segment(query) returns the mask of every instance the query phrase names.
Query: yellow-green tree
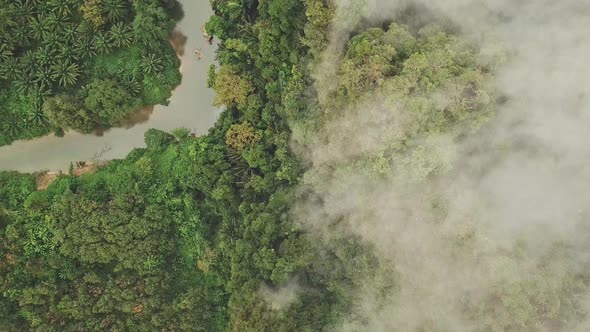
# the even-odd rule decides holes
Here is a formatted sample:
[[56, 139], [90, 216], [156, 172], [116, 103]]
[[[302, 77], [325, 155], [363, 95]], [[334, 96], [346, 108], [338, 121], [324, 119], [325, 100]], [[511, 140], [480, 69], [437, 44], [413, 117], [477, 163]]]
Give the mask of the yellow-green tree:
[[228, 130], [226, 134], [226, 144], [232, 148], [236, 150], [241, 151], [246, 147], [253, 144], [257, 143], [261, 137], [250, 124], [246, 123], [232, 125]]
[[103, 0], [87, 0], [80, 6], [80, 11], [82, 14], [84, 19], [89, 22], [94, 26], [98, 28], [104, 25], [106, 21], [103, 15], [102, 4]]
[[224, 105], [230, 107], [236, 106], [239, 108], [244, 108], [247, 104], [247, 98], [254, 90], [252, 83], [242, 74], [238, 71], [236, 67], [229, 65], [222, 65], [215, 77], [214, 90], [216, 91], [216, 95], [214, 103], [217, 107]]

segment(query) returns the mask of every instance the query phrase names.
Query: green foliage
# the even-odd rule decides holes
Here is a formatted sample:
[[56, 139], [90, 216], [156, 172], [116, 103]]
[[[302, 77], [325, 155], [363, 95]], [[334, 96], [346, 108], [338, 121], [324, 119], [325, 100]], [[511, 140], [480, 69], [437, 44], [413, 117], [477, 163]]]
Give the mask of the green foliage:
[[154, 129], [149, 129], [145, 134], [145, 140], [148, 150], [161, 150], [165, 149], [168, 144], [175, 141], [175, 137], [165, 132]]
[[[96, 129], [120, 124], [121, 114], [127, 114], [142, 106], [166, 103], [173, 87], [180, 82], [179, 62], [167, 40], [175, 24], [166, 10], [170, 6], [155, 0], [132, 1], [126, 0], [78, 0], [16, 1], [0, 0], [0, 17], [10, 17], [2, 27], [0, 39], [0, 120], [0, 146], [18, 139], [32, 138], [57, 130], [62, 122], [64, 127], [87, 132]], [[95, 81], [116, 80], [124, 86], [124, 90], [134, 92], [128, 102], [117, 111], [101, 110], [100, 114], [93, 114], [84, 125], [72, 125], [81, 122], [79, 118], [67, 119], [67, 114], [78, 114], [73, 112], [52, 117], [61, 121], [46, 122], [43, 117], [42, 104], [51, 97], [64, 96], [85, 99], [85, 87]], [[90, 128], [90, 123], [95, 123], [94, 128]], [[104, 69], [106, 62], [109, 70]]]
[[[206, 25], [207, 31], [220, 39], [218, 72], [210, 68], [207, 83], [216, 90], [216, 105], [226, 108], [207, 135], [192, 138], [186, 129], [169, 134], [152, 128], [145, 133], [146, 148], [132, 150], [125, 159], [111, 161], [90, 175], [62, 175], [44, 191], [35, 191], [34, 176], [0, 172], [0, 320], [13, 330], [68, 331], [100, 330], [125, 331], [317, 331], [333, 329], [341, 317], [351, 314], [365, 282], [378, 280], [381, 294], [394, 292], [395, 274], [385, 270], [372, 248], [359, 237], [336, 233], [327, 240], [295, 223], [290, 213], [294, 202], [314, 198], [324, 184], [321, 174], [306, 171], [291, 150], [291, 127], [303, 144], [356, 105], [384, 95], [386, 105], [403, 105], [404, 122], [386, 124], [379, 150], [321, 170], [345, 176], [372, 173], [378, 179], [392, 171], [416, 182], [445, 169], [445, 146], [416, 143], [413, 138], [445, 133], [454, 138], [478, 127], [491, 113], [493, 96], [485, 69], [476, 65], [474, 50], [440, 29], [429, 27], [414, 35], [398, 24], [361, 32], [349, 41], [331, 82], [318, 81], [316, 89], [326, 89], [326, 98], [315, 100], [320, 91], [312, 91], [309, 65], [317, 62], [325, 44], [334, 8], [332, 1], [311, 0], [237, 1], [211, 1], [215, 14]], [[18, 138], [32, 122], [44, 123], [34, 107], [45, 99], [42, 113], [52, 126], [86, 131], [120, 124], [131, 110], [152, 102], [162, 102], [178, 79], [176, 56], [165, 43], [174, 23], [159, 0], [90, 0], [73, 2], [54, 0], [45, 7], [38, 1], [0, 11], [0, 29], [9, 29], [14, 12], [30, 12], [32, 38], [20, 33], [20, 40], [48, 45], [32, 48], [34, 55], [13, 57], [17, 49], [8, 42], [0, 51], [1, 62], [19, 66], [28, 60], [41, 68], [32, 72], [12, 71], [9, 65], [2, 66], [2, 77], [17, 77], [19, 84], [5, 84], [10, 92], [0, 94], [0, 105], [10, 107], [3, 130]], [[516, 301], [525, 304], [534, 293], [552, 315], [558, 300], [536, 280], [499, 290], [498, 294], [516, 294]], [[260, 289], [282, 290], [294, 282], [302, 291], [279, 307]], [[517, 312], [505, 329], [529, 324], [530, 308]], [[449, 94], [450, 99], [436, 103], [431, 97], [438, 90]], [[21, 102], [29, 116], [22, 120], [14, 111]], [[72, 55], [56, 48], [60, 41], [74, 47]], [[53, 29], [60, 30], [57, 41], [44, 37]], [[307, 187], [304, 193], [296, 187], [304, 173]], [[60, 17], [70, 17], [69, 26], [58, 29]], [[340, 132], [343, 145], [354, 136], [345, 131]], [[500, 309], [504, 316], [514, 308], [509, 304]], [[51, 9], [52, 19], [36, 14]]]
[[177, 139], [175, 140], [182, 141], [188, 139], [192, 134], [190, 129], [182, 127], [181, 128], [177, 128], [171, 131], [171, 134]]
[[[304, 48], [299, 42], [305, 20], [302, 3], [286, 1], [270, 4], [253, 1], [231, 2], [220, 1], [213, 4], [216, 14], [207, 26], [228, 45], [219, 49], [220, 68], [210, 79], [226, 109], [208, 135], [196, 138], [183, 131], [174, 132], [176, 136], [152, 129], [145, 134], [147, 148], [133, 150], [126, 159], [112, 161], [94, 174], [61, 176], [43, 192], [29, 187], [18, 196], [12, 188], [6, 197], [21, 197], [3, 207], [9, 212], [0, 215], [7, 231], [1, 234], [0, 250], [13, 254], [9, 263], [0, 267], [0, 306], [13, 318], [11, 328], [30, 330], [178, 330], [187, 331], [256, 330], [320, 330], [335, 320], [337, 308], [345, 307], [331, 276], [317, 268], [314, 258], [320, 250], [304, 232], [290, 220], [287, 213], [295, 197], [293, 189], [300, 172], [298, 160], [290, 153], [289, 138], [282, 101], [289, 100], [291, 111], [302, 106]], [[152, 98], [160, 80], [169, 85], [177, 79], [167, 68], [177, 64], [167, 53], [156, 53], [165, 30], [154, 29], [155, 21], [170, 22], [151, 1], [133, 1], [130, 8], [136, 15], [130, 24], [135, 40], [155, 47], [148, 50], [133, 45], [98, 56], [94, 44], [95, 29], [105, 32], [115, 46], [125, 44], [110, 16], [103, 11], [104, 25], [85, 25], [84, 37], [78, 38], [79, 48], [88, 57], [94, 57], [89, 68], [92, 80], [78, 79], [83, 88], [75, 94], [59, 93], [47, 99], [43, 111], [53, 125], [88, 131], [96, 125], [111, 125], [110, 118], [120, 119], [129, 107], [140, 105], [134, 98]], [[294, 279], [310, 292], [278, 311], [258, 292], [263, 283], [278, 288]], [[58, 7], [57, 12], [77, 11], [76, 6]], [[135, 82], [144, 83], [136, 93], [130, 88]], [[104, 0], [95, 2], [99, 7], [112, 2]], [[4, 188], [7, 180], [0, 178], [0, 188]], [[338, 257], [332, 264], [343, 264]]]
[[95, 120], [92, 114], [84, 107], [83, 102], [79, 98], [66, 95], [62, 95], [49, 98], [44, 104], [43, 111], [46, 116], [53, 125], [60, 128], [74, 129], [84, 133], [91, 133], [95, 128]]
[[215, 89], [216, 95], [214, 103], [216, 106], [220, 106], [224, 105], [230, 107], [245, 108], [249, 94], [253, 92], [254, 88], [245, 75], [240, 75], [236, 67], [228, 66], [221, 66], [219, 70], [215, 75], [213, 88]]
[[226, 144], [230, 147], [238, 151], [242, 151], [244, 148], [257, 143], [260, 139], [260, 134], [256, 133], [253, 127], [252, 127], [247, 123], [243, 123], [241, 124], [235, 124], [231, 126], [228, 130], [226, 134]]
[[95, 127], [107, 127], [119, 124], [124, 120], [128, 113], [135, 105], [131, 104], [133, 100], [132, 96], [115, 80], [97, 80], [93, 81], [85, 87], [85, 93], [84, 106], [97, 120]]
[[106, 23], [106, 19], [103, 15], [103, 11], [102, 6], [103, 0], [84, 0], [84, 2], [80, 8], [80, 11], [84, 19], [92, 24], [96, 28], [100, 28]]

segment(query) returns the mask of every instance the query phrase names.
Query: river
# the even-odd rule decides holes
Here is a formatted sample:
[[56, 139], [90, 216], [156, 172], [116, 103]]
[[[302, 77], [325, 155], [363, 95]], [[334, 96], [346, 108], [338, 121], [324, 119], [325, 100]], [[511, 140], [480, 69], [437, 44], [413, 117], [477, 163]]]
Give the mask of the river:
[[[33, 172], [43, 170], [67, 170], [71, 162], [82, 160], [89, 160], [99, 155], [101, 159], [110, 159], [123, 158], [132, 148], [144, 146], [143, 137], [146, 129], [155, 128], [168, 131], [180, 127], [187, 127], [197, 134], [204, 134], [213, 125], [219, 114], [218, 110], [212, 106], [213, 90], [206, 88], [207, 69], [214, 61], [215, 47], [208, 44], [202, 35], [200, 28], [212, 14], [208, 0], [178, 0], [183, 5], [184, 17], [178, 24], [176, 30], [186, 37], [185, 51], [181, 58], [182, 82], [173, 92], [168, 106], [157, 105], [148, 120], [129, 128], [115, 128], [105, 132], [102, 136], [84, 135], [74, 132], [68, 132], [62, 139], [51, 135], [27, 141], [17, 141], [10, 145], [0, 147], [0, 170], [17, 170], [23, 172]], [[203, 58], [199, 62], [193, 52], [196, 47], [202, 50]]]

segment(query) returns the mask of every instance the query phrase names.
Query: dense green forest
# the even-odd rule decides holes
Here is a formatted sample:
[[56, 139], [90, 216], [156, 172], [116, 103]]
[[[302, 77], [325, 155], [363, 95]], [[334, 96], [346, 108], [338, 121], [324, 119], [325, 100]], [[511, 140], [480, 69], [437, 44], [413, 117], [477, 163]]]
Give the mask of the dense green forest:
[[144, 0], [61, 0], [42, 1], [22, 0], [1, 0], [0, 5], [0, 106], [0, 145], [8, 144], [15, 140], [30, 138], [53, 132], [60, 135], [64, 130], [71, 129], [86, 133], [123, 124], [130, 113], [148, 105], [165, 104], [170, 95], [171, 91], [180, 81], [179, 62], [168, 40], [175, 23], [172, 16], [177, 10], [177, 4], [172, 1]]
[[[133, 149], [125, 159], [110, 161], [93, 174], [63, 174], [45, 190], [36, 190], [36, 174], [0, 173], [0, 330], [11, 331], [363, 331], [377, 310], [367, 305], [367, 296], [379, 309], [398, 306], [402, 273], [374, 245], [355, 232], [341, 227], [352, 219], [340, 212], [330, 213], [330, 197], [340, 197], [357, 185], [353, 180], [365, 176], [374, 187], [384, 184], [424, 187], [427, 179], [454, 172], [445, 142], [456, 142], [478, 133], [493, 117], [498, 97], [492, 82], [501, 58], [484, 56], [486, 51], [462, 40], [451, 26], [426, 24], [405, 11], [385, 23], [361, 22], [326, 70], [324, 56], [336, 10], [334, 2], [321, 0], [211, 1], [215, 14], [205, 28], [219, 39], [218, 64], [209, 70], [208, 84], [216, 91], [215, 103], [227, 107], [208, 134], [194, 138], [181, 129], [168, 133], [152, 129], [145, 133], [146, 148]], [[564, 325], [581, 317], [580, 305], [573, 294], [586, 287], [581, 274], [554, 272], [552, 263], [567, 264], [567, 254], [546, 258], [547, 265], [532, 266], [522, 249], [507, 249], [492, 259], [472, 249], [478, 236], [462, 233], [450, 239], [453, 259], [480, 259], [493, 275], [503, 266], [526, 266], [532, 278], [496, 285], [477, 302], [465, 301], [459, 310], [464, 320], [475, 324], [469, 330], [494, 331], [536, 331], [545, 320]], [[150, 59], [160, 64], [154, 71], [137, 72], [135, 65], [111, 68], [109, 59], [146, 60], [145, 48], [132, 43], [123, 49], [92, 57], [88, 68], [92, 81], [78, 79], [74, 95], [64, 90], [44, 102], [49, 121], [75, 121], [66, 128], [89, 129], [97, 124], [84, 115], [75, 120], [51, 109], [78, 110], [69, 103], [93, 104], [93, 98], [108, 89], [125, 105], [137, 105], [110, 75], [119, 71], [141, 82], [137, 104], [162, 101], [156, 84], [173, 85], [176, 73], [163, 83], [155, 79], [174, 66], [165, 53]], [[426, 226], [443, 233], [446, 207], [433, 190], [420, 195], [433, 220]], [[452, 321], [426, 319], [418, 325], [373, 326], [374, 330], [453, 331]], [[150, 43], [154, 47], [168, 51], [161, 38], [169, 32], [169, 25]], [[136, 21], [143, 6], [144, 1], [133, 1]], [[101, 25], [114, 27], [111, 16], [101, 16]], [[10, 88], [5, 100], [24, 95]], [[377, 210], [358, 217], [369, 221]], [[375, 132], [350, 132], [358, 128], [369, 128]], [[363, 145], [355, 140], [360, 134], [367, 137]], [[361, 199], [348, 204], [371, 204]], [[52, 7], [69, 1], [50, 1]], [[312, 156], [324, 148], [321, 159]]]

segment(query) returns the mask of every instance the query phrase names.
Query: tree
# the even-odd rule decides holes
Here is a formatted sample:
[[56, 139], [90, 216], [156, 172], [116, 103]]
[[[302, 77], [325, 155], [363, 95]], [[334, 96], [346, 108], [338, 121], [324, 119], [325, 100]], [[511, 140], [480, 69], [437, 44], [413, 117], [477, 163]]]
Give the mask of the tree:
[[241, 151], [245, 148], [251, 145], [256, 143], [260, 140], [261, 136], [259, 133], [257, 133], [251, 125], [247, 123], [233, 124], [228, 130], [226, 134], [226, 144], [230, 147], [238, 151]]
[[168, 35], [174, 24], [166, 12], [156, 1], [150, 0], [141, 2], [135, 1], [133, 3], [133, 9], [136, 14], [133, 21], [132, 25], [134, 36], [134, 40], [138, 41], [150, 46], [155, 47], [162, 41], [167, 39]]
[[26, 25], [20, 25], [16, 27], [15, 28], [13, 36], [16, 43], [22, 47], [27, 47], [27, 48], [32, 45], [31, 36], [31, 32], [28, 26]]
[[70, 0], [50, 0], [50, 5], [52, 8], [52, 12], [53, 12], [62, 16], [63, 17], [65, 17], [71, 14], [71, 9], [72, 1]]
[[13, 51], [6, 41], [2, 40], [0, 40], [0, 60], [2, 61], [6, 61], [13, 56]]
[[122, 0], [103, 0], [103, 11], [107, 17], [111, 21], [116, 21], [121, 19], [125, 16], [126, 12], [126, 3]]
[[92, 24], [95, 28], [100, 28], [106, 23], [106, 19], [103, 15], [103, 11], [102, 6], [104, 0], [84, 0], [84, 2], [80, 8], [80, 12], [81, 12], [84, 19]]
[[150, 129], [144, 133], [144, 139], [148, 149], [151, 150], [161, 151], [169, 144], [176, 141], [176, 138], [172, 135], [162, 131], [155, 129]]
[[36, 77], [34, 81], [34, 82], [39, 84], [41, 86], [50, 88], [53, 84], [55, 77], [52, 72], [52, 70], [46, 67], [40, 67], [36, 72]]
[[36, 18], [32, 17], [30, 18], [29, 25], [30, 28], [33, 36], [35, 40], [40, 41], [49, 31], [50, 30], [48, 25], [44, 17], [37, 16]]
[[90, 83], [86, 89], [88, 94], [84, 100], [85, 108], [94, 115], [95, 118], [101, 120], [98, 122], [101, 126], [108, 127], [115, 125], [120, 124], [128, 114], [132, 105], [133, 99], [129, 92], [124, 90], [115, 80], [96, 80]]
[[96, 121], [93, 114], [86, 109], [80, 99], [66, 95], [59, 95], [47, 99], [43, 105], [43, 111], [49, 122], [58, 127], [61, 127], [69, 129], [75, 129], [85, 133], [89, 133], [93, 131], [96, 126]]
[[76, 53], [78, 53], [80, 58], [91, 58], [95, 56], [96, 56], [96, 52], [94, 48], [94, 43], [92, 39], [87, 37], [83, 37], [75, 41], [75, 46]]
[[110, 38], [113, 42], [113, 45], [117, 47], [124, 47], [129, 46], [132, 42], [132, 33], [130, 27], [122, 22], [114, 23], [109, 33]]
[[[131, 98], [120, 106], [126, 108], [115, 111], [109, 108], [115, 119], [108, 119], [109, 113], [101, 110], [95, 119], [97, 126], [107, 127], [120, 121], [124, 115], [135, 109], [155, 103], [164, 103], [179, 79], [177, 68], [178, 63], [174, 57], [168, 39], [175, 23], [171, 16], [175, 4], [169, 1], [147, 0], [136, 1], [122, 0], [0, 0], [0, 82], [3, 86], [0, 100], [4, 107], [0, 111], [0, 121], [13, 119], [18, 127], [24, 127], [22, 119], [32, 118], [31, 98], [54, 96], [53, 90], [85, 99], [88, 90], [77, 82], [93, 82], [100, 79], [117, 77], [120, 85]], [[21, 138], [47, 134], [51, 129], [39, 119], [26, 124], [31, 130], [20, 130]], [[15, 138], [4, 131], [0, 136], [0, 145], [9, 143]], [[136, 52], [146, 55], [145, 64], [141, 65], [135, 56]], [[111, 55], [114, 47], [125, 49]], [[95, 61], [96, 55], [102, 55]]]
[[53, 66], [52, 69], [53, 73], [52, 78], [56, 80], [61, 85], [65, 87], [70, 86], [75, 84], [81, 73], [79, 68], [76, 63], [69, 63], [68, 60], [60, 63]]
[[161, 71], [163, 67], [161, 59], [154, 54], [150, 53], [142, 57], [142, 63], [141, 65], [144, 72], [144, 73], [149, 74], [155, 74]]
[[216, 95], [214, 103], [217, 106], [225, 105], [229, 107], [233, 107], [236, 106], [240, 108], [246, 107], [248, 95], [254, 91], [254, 88], [248, 79], [239, 73], [236, 68], [228, 65], [222, 65], [215, 77], [214, 91], [216, 91]]
[[93, 41], [94, 45], [94, 49], [96, 50], [98, 54], [107, 54], [110, 52], [111, 48], [111, 41], [110, 36], [104, 33], [100, 32], [97, 32], [95, 36]]

